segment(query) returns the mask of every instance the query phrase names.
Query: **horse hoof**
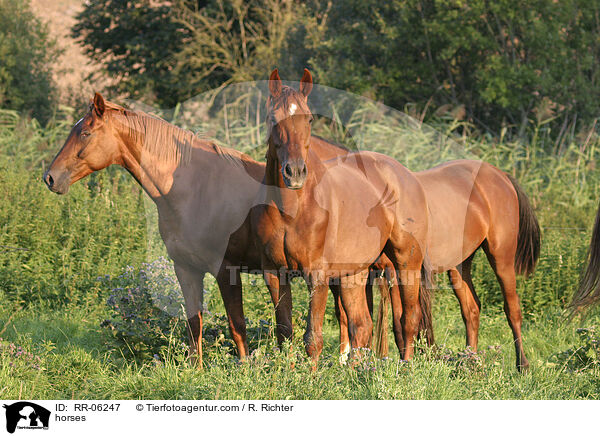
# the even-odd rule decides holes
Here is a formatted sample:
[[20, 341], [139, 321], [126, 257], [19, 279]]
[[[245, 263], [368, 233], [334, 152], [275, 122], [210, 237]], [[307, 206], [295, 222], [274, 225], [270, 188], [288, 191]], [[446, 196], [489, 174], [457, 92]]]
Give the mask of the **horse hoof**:
[[518, 372], [523, 374], [524, 373], [528, 372], [530, 367], [529, 363], [526, 359], [521, 363], [517, 361], [517, 368]]

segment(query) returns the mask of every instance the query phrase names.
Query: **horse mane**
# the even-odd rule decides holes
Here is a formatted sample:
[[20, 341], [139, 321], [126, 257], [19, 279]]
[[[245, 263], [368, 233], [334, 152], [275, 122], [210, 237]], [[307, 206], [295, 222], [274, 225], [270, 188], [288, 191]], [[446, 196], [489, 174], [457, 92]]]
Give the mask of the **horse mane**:
[[211, 146], [214, 152], [219, 156], [227, 160], [234, 165], [239, 166], [244, 166], [244, 163], [252, 161], [253, 162], [255, 161], [245, 154], [237, 150], [229, 148], [222, 147], [215, 143], [211, 142]]
[[199, 138], [193, 132], [178, 127], [157, 116], [141, 111], [130, 110], [109, 101], [105, 101], [106, 109], [112, 113], [114, 120], [122, 123], [130, 139], [142, 145], [142, 150], [154, 156], [161, 161], [178, 165], [190, 163], [191, 155], [194, 141]]

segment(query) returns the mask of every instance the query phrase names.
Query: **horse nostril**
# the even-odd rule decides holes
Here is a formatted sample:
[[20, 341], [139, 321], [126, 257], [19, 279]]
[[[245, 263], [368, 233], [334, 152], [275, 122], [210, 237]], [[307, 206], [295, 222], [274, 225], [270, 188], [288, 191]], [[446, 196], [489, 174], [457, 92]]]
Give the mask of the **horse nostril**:
[[307, 175], [307, 169], [306, 164], [304, 164], [302, 170], [301, 169], [301, 174], [303, 177]]
[[292, 169], [290, 164], [286, 164], [284, 167], [284, 176], [291, 178], [293, 175]]
[[49, 174], [47, 174], [46, 177], [46, 182], [49, 187], [52, 187], [54, 183], [54, 181], [51, 175]]

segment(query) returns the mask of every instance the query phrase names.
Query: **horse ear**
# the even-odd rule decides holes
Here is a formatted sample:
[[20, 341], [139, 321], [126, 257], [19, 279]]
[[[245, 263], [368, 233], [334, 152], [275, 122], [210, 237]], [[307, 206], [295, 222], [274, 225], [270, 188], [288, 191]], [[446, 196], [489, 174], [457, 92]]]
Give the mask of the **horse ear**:
[[300, 82], [300, 91], [306, 98], [311, 93], [313, 86], [312, 76], [308, 69], [304, 68], [304, 73]]
[[102, 117], [105, 111], [105, 103], [104, 99], [100, 94], [96, 92], [93, 100], [94, 110], [99, 117]]
[[282, 87], [281, 79], [280, 78], [278, 73], [278, 69], [277, 68], [272, 71], [272, 72], [269, 79], [269, 88], [270, 92], [273, 97], [277, 97], [281, 93]]

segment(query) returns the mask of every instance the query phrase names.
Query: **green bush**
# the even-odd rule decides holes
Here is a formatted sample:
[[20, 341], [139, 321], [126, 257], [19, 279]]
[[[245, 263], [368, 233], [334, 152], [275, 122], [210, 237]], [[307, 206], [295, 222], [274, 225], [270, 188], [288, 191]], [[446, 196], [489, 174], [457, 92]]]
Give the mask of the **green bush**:
[[54, 41], [49, 35], [46, 26], [36, 18], [30, 10], [28, 1], [20, 0], [0, 0], [0, 108], [10, 109], [29, 114], [43, 123], [47, 122], [53, 114], [56, 103], [57, 92], [52, 76], [52, 72], [58, 51]]
[[579, 372], [600, 367], [600, 337], [595, 326], [584, 328], [579, 328], [576, 330], [579, 340], [578, 344], [568, 349], [551, 356], [550, 361], [570, 371]]
[[121, 275], [112, 279], [107, 276], [99, 280], [112, 288], [107, 303], [112, 316], [101, 324], [105, 327], [110, 328], [116, 338], [126, 344], [128, 349], [135, 355], [141, 357], [155, 356], [165, 352], [170, 347], [180, 350], [185, 349], [186, 326], [183, 315], [183, 300], [178, 282], [173, 273], [171, 264], [166, 258], [160, 258], [152, 262], [142, 264], [139, 269], [130, 266], [126, 267]]

